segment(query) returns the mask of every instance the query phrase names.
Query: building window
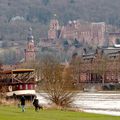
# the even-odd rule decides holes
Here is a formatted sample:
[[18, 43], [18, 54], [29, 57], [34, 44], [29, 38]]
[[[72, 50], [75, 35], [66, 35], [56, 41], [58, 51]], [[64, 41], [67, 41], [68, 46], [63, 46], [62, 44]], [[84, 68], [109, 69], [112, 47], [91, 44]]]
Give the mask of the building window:
[[31, 91], [33, 89], [33, 85], [31, 85]]
[[20, 85], [20, 89], [22, 90], [22, 85]]
[[27, 83], [25, 89], [28, 90], [28, 86]]

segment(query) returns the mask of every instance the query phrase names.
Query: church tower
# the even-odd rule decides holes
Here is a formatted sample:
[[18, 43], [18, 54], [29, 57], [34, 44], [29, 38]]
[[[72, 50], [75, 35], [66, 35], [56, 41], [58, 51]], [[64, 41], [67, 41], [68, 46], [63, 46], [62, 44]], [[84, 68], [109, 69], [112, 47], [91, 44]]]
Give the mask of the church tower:
[[56, 15], [54, 15], [54, 17], [50, 22], [50, 24], [48, 34], [48, 38], [51, 39], [56, 39], [57, 37], [57, 33], [60, 28], [59, 23], [60, 22], [56, 19]]
[[35, 59], [35, 51], [34, 38], [32, 33], [32, 29], [30, 26], [27, 39], [27, 43], [25, 51], [25, 62], [34, 61]]

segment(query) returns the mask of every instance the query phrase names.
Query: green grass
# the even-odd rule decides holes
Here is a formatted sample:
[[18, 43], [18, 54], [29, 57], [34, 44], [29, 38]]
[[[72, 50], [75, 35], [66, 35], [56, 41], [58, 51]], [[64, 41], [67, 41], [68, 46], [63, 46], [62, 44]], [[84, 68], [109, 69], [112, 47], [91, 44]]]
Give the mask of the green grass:
[[21, 112], [21, 109], [16, 107], [0, 106], [0, 120], [120, 120], [120, 117], [111, 116], [105, 115], [92, 114], [81, 112], [64, 111], [58, 110], [40, 110], [39, 112], [35, 112], [34, 109], [35, 108], [27, 108], [25, 112]]

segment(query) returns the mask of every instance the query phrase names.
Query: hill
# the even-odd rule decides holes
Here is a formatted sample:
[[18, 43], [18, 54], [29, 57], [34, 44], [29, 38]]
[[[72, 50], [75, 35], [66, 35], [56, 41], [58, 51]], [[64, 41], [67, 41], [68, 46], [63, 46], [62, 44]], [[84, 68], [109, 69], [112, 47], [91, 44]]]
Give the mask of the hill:
[[45, 37], [47, 34], [48, 25], [50, 20], [53, 16], [53, 14], [57, 14], [58, 19], [60, 20], [61, 24], [66, 24], [69, 20], [80, 19], [82, 20], [95, 22], [104, 21], [109, 24], [115, 25], [119, 27], [120, 27], [120, 15], [119, 13], [120, 9], [119, 4], [120, 6], [120, 0], [0, 0], [0, 40], [25, 40], [27, 35], [27, 30], [29, 26], [32, 26], [34, 33], [34, 34], [36, 41], [38, 41], [40, 37]]

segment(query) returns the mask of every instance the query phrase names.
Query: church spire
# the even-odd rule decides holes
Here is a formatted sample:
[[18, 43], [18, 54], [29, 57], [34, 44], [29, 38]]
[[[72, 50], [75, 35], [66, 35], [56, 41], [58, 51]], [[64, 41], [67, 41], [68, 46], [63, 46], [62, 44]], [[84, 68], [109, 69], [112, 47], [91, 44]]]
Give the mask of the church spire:
[[32, 28], [30, 27], [29, 26], [28, 32], [28, 36], [27, 40], [30, 41], [32, 41], [33, 43], [34, 39], [33, 41], [34, 37], [32, 32]]
[[57, 14], [54, 14], [53, 17], [53, 19], [57, 19]]
[[28, 34], [27, 41], [28, 39], [25, 51], [25, 60], [26, 62], [35, 60], [35, 55], [36, 57], [35, 52], [34, 38], [32, 33], [32, 29], [31, 26], [28, 30]]

